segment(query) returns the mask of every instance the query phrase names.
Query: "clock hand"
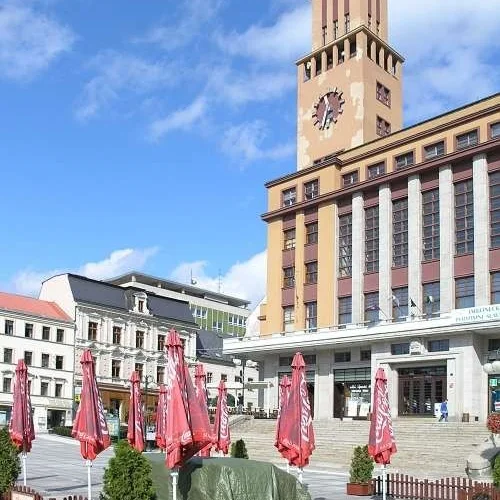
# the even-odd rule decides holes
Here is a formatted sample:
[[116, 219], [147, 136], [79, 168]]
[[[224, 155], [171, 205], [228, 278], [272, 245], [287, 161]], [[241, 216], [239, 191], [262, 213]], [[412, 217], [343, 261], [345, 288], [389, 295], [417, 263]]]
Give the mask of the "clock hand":
[[329, 113], [330, 109], [329, 101], [326, 95], [325, 95], [323, 99], [325, 104], [325, 111], [323, 116], [322, 125], [321, 127], [324, 128], [326, 125], [327, 118]]

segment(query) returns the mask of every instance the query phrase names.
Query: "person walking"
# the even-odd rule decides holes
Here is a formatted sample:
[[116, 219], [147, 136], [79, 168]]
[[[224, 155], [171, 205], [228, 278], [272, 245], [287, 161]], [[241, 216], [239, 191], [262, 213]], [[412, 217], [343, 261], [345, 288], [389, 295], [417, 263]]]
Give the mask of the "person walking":
[[443, 419], [446, 422], [448, 422], [448, 411], [447, 400], [445, 400], [441, 403], [440, 410], [441, 415], [439, 421], [440, 423]]

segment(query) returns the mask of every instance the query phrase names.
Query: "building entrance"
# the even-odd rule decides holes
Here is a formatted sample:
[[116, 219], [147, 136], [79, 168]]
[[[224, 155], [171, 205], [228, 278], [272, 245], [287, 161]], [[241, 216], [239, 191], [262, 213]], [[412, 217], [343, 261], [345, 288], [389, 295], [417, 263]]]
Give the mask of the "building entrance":
[[398, 396], [399, 394], [398, 414], [401, 416], [411, 415], [434, 416], [434, 405], [443, 401], [447, 398], [446, 389], [446, 366], [434, 366], [432, 367], [404, 368], [398, 369], [399, 387]]

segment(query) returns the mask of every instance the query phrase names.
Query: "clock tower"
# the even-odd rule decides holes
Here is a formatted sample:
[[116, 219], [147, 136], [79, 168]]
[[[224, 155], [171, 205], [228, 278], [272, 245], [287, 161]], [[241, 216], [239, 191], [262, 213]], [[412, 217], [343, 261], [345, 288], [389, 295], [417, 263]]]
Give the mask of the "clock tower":
[[387, 0], [312, 0], [312, 52], [297, 62], [298, 88], [297, 133], [297, 169], [302, 170], [337, 152], [350, 149], [398, 130], [402, 128], [402, 65], [404, 60], [388, 43]]

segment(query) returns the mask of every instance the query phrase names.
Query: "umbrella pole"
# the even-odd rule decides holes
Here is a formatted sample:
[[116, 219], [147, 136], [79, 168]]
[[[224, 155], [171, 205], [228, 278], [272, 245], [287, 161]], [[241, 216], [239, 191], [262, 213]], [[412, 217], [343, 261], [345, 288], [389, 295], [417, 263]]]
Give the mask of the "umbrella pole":
[[91, 459], [86, 461], [87, 469], [88, 489], [88, 500], [90, 500], [92, 499], [92, 495], [91, 476], [91, 471], [92, 463]]
[[290, 473], [290, 465], [287, 459], [286, 464], [286, 472], [289, 473]]
[[177, 491], [178, 475], [178, 471], [173, 471], [172, 473], [171, 471], [172, 483], [172, 496], [173, 500], [177, 500]]
[[300, 467], [298, 469], [298, 479], [301, 484], [303, 483], [303, 469], [304, 468]]
[[27, 482], [27, 454], [24, 450], [22, 453], [23, 472], [23, 485], [26, 486]]
[[382, 467], [382, 477], [383, 481], [382, 488], [382, 494], [383, 500], [386, 500], [386, 491], [387, 487], [386, 480], [386, 464], [383, 464]]

